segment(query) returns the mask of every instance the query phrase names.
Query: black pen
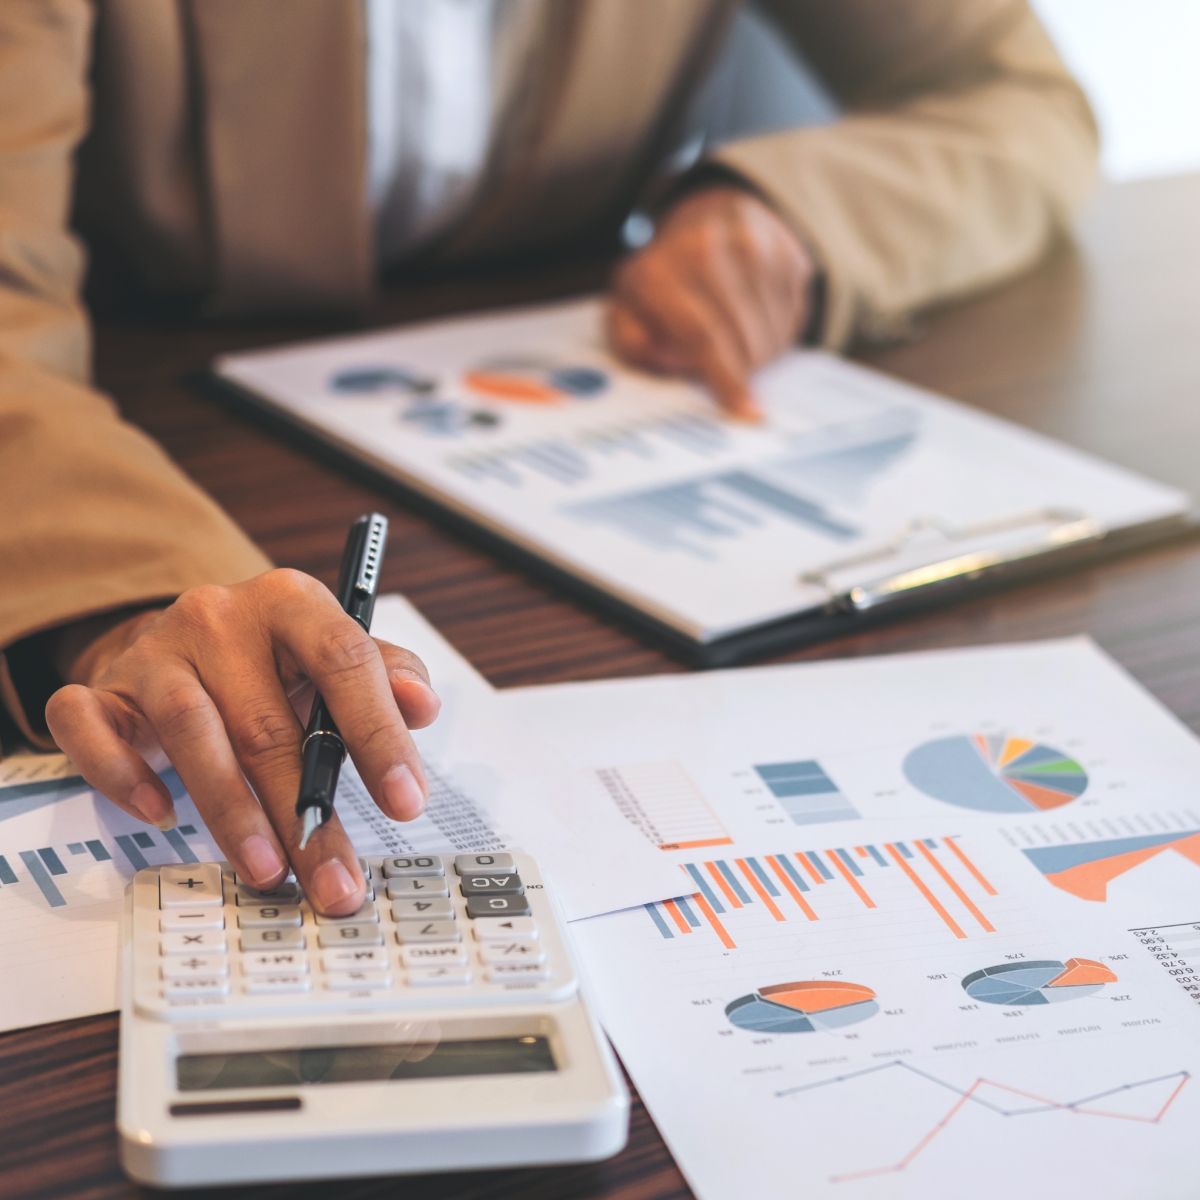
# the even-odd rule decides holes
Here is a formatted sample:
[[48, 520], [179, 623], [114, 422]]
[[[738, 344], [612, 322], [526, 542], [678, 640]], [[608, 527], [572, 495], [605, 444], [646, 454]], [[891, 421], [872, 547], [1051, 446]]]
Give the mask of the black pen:
[[[346, 755], [345, 745], [322, 697], [316, 694], [301, 749], [302, 769], [296, 812], [303, 822], [299, 849], [303, 850], [315, 831], [331, 818], [341, 765]], [[379, 574], [387, 538], [388, 522], [386, 517], [373, 513], [358, 518], [350, 528], [342, 557], [337, 588], [337, 598], [344, 611], [369, 633], [378, 589]]]

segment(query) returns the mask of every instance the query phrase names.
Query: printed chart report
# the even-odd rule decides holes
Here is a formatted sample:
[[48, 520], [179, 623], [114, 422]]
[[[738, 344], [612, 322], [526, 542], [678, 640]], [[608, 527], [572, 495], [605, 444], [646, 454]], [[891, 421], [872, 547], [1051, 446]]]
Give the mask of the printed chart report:
[[502, 697], [577, 763], [597, 802], [609, 802], [680, 874], [677, 896], [575, 925], [606, 1029], [700, 1200], [739, 1200], [748, 1195], [812, 1195], [874, 1200], [1055, 1195], [1189, 1197], [1196, 1192], [1194, 1138], [1200, 1109], [1200, 857], [1195, 851], [1200, 821], [1190, 799], [1200, 767], [1197, 741], [1086, 641], [1073, 641], [519, 691]]
[[857, 559], [869, 578], [962, 552], [972, 528], [1003, 521], [1024, 545], [1081, 518], [1107, 530], [1180, 515], [1188, 506], [1182, 495], [973, 410], [820, 352], [795, 351], [757, 375], [754, 388], [768, 419], [757, 427], [722, 419], [699, 386], [630, 371], [604, 348], [602, 303], [588, 300], [229, 356], [215, 365], [219, 375], [248, 395], [382, 471], [699, 642], [710, 641], [766, 622], [815, 610], [827, 600], [826, 583], [846, 587], [837, 565]]

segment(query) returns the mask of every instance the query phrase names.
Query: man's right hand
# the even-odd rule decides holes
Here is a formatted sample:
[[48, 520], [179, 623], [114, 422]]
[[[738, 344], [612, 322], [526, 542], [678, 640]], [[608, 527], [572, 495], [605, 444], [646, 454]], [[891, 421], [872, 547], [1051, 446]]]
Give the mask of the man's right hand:
[[290, 863], [314, 908], [334, 916], [352, 913], [363, 903], [365, 887], [356, 854], [336, 815], [299, 851], [300, 822], [294, 811], [299, 784], [302, 723], [296, 712], [307, 713], [314, 686], [325, 699], [368, 790], [383, 813], [397, 821], [419, 816], [427, 796], [424, 772], [409, 730], [431, 724], [441, 706], [422, 663], [413, 653], [367, 635], [317, 579], [283, 568], [230, 587], [208, 586], [191, 589], [165, 609], [139, 613], [109, 627], [63, 667], [69, 683], [50, 698], [45, 717], [53, 737], [88, 782], [128, 814], [168, 829], [174, 820], [172, 799], [145, 757], [160, 748], [172, 762], [221, 849], [241, 877], [263, 890], [280, 883]]

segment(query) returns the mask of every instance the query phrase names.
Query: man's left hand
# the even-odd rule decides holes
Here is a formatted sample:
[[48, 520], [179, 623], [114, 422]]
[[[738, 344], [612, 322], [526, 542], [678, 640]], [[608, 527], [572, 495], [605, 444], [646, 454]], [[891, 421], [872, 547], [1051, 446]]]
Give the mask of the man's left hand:
[[798, 235], [770, 205], [747, 189], [721, 183], [688, 194], [664, 216], [651, 243], [622, 263], [613, 280], [608, 332], [615, 352], [634, 365], [658, 372], [696, 378], [708, 386], [721, 406], [735, 416], [752, 420], [761, 417], [749, 386], [752, 373], [793, 345], [809, 319], [815, 263]]

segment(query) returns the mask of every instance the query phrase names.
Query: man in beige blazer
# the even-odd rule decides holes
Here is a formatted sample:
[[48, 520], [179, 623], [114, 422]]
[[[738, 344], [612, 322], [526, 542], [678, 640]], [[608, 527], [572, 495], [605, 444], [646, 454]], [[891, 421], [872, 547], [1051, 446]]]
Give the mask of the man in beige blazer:
[[[70, 214], [99, 234], [145, 294], [210, 315], [353, 310], [368, 300], [379, 265], [378, 215], [367, 194], [368, 148], [379, 131], [365, 98], [379, 20], [405, 24], [405, 53], [421, 55], [420, 25], [447, 17], [430, 0], [265, 0], [5, 0], [0, 6], [0, 644], [0, 692], [10, 733], [48, 745], [47, 728], [92, 784], [125, 810], [158, 825], [172, 821], [170, 799], [144, 756], [165, 749], [236, 869], [265, 887], [281, 879], [289, 857], [316, 906], [340, 914], [357, 908], [364, 890], [352, 848], [335, 822], [296, 853], [297, 690], [314, 682], [328, 699], [366, 784], [385, 813], [402, 820], [421, 810], [425, 782], [408, 730], [433, 719], [439, 704], [418, 659], [363, 635], [313, 579], [271, 566], [217, 507], [89, 385], [88, 323], [79, 298], [84, 263]], [[912, 311], [997, 281], [1028, 265], [1068, 222], [1094, 174], [1095, 132], [1086, 102], [1023, 0], [771, 0], [758, 6], [813, 66], [845, 110], [837, 122], [734, 141], [712, 152], [659, 203], [657, 233], [615, 276], [609, 327], [616, 349], [640, 365], [700, 377], [735, 415], [752, 416], [751, 371], [803, 334], [833, 347], [900, 328]], [[652, 186], [688, 101], [738, 7], [736, 0], [475, 0], [494, 24], [466, 29], [500, 87], [482, 122], [465, 194], [452, 170], [442, 181], [456, 201], [427, 209], [437, 233], [409, 249], [444, 262], [548, 249], [613, 227]]]

